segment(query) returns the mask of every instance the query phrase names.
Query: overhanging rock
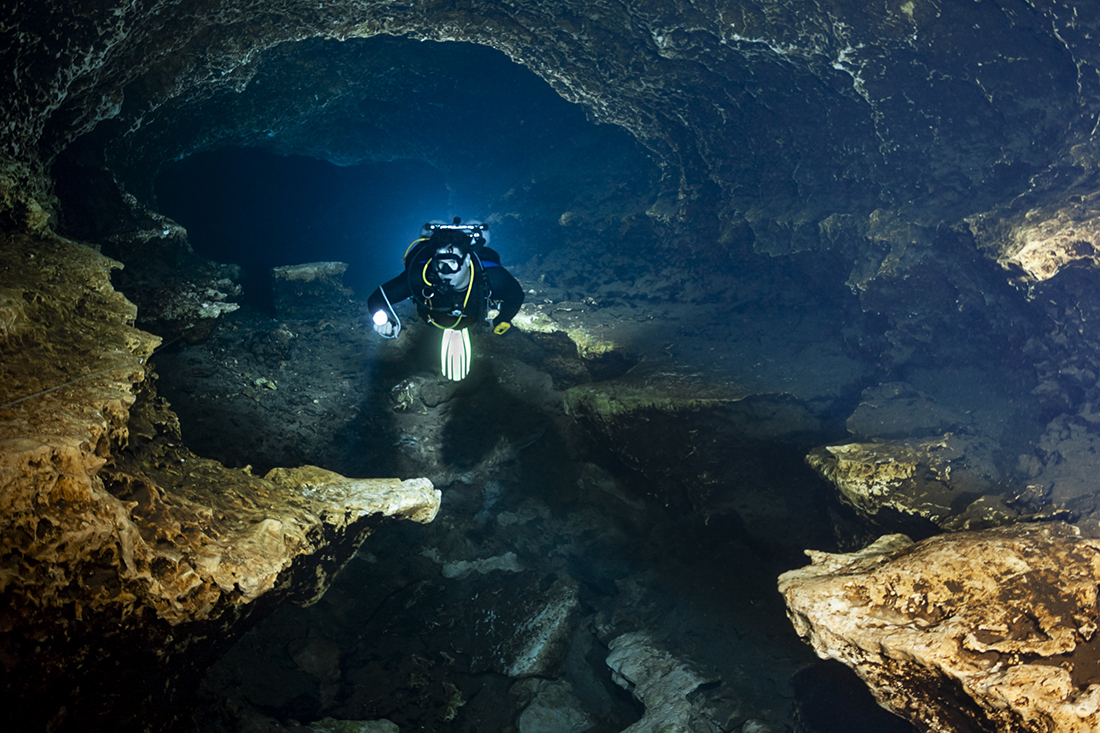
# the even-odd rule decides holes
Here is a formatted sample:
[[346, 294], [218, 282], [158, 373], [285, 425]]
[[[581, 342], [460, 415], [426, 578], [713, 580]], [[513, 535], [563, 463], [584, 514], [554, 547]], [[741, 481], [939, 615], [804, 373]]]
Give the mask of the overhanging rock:
[[1097, 583], [1100, 578], [1100, 541], [1081, 538], [1075, 527], [1056, 522], [938, 536], [914, 545], [904, 535], [888, 535], [858, 553], [836, 554], [808, 551], [812, 565], [780, 575], [779, 586], [795, 629], [812, 644], [819, 657], [837, 659], [857, 672], [882, 706], [930, 731], [970, 731], [1086, 733], [1100, 727], [1100, 667], [1097, 663]]
[[0, 274], [0, 366], [0, 646], [4, 651], [0, 682], [4, 730], [95, 730], [107, 722], [119, 730], [152, 730], [170, 720], [202, 669], [254, 622], [286, 600], [306, 605], [320, 597], [336, 572], [385, 517], [431, 522], [439, 507], [439, 494], [426, 479], [352, 480], [317, 468], [275, 469], [265, 479], [195, 456], [182, 444], [175, 416], [154, 392], [145, 361], [157, 339], [132, 327], [135, 309], [109, 286], [110, 261], [92, 250], [60, 239], [16, 237], [3, 241]]

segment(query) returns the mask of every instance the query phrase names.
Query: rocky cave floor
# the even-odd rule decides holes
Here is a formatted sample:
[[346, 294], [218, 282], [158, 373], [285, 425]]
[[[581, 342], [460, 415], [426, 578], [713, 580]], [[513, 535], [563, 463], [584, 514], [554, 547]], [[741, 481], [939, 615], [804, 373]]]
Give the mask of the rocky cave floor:
[[[483, 330], [474, 335], [475, 362], [469, 378], [457, 385], [438, 377], [436, 335], [404, 308], [405, 331], [397, 341], [382, 341], [365, 327], [361, 304], [353, 299], [339, 307], [306, 303], [272, 316], [245, 308], [222, 319], [208, 339], [170, 343], [153, 357], [160, 391], [180, 416], [185, 443], [197, 453], [259, 474], [274, 466], [312, 464], [356, 477], [427, 475], [443, 493], [441, 514], [430, 525], [391, 525], [367, 543], [319, 602], [308, 608], [286, 607], [250, 631], [204, 678], [200, 703], [184, 727], [199, 730], [294, 730], [322, 719], [392, 721], [402, 731], [618, 732], [659, 709], [690, 709], [698, 731], [909, 731], [911, 727], [878, 708], [851, 671], [817, 659], [791, 628], [775, 585], [779, 572], [806, 564], [802, 548], [835, 549], [835, 523], [844, 510], [827, 499], [832, 490], [800, 461], [797, 445], [765, 486], [743, 486], [737, 509], [704, 519], [580, 434], [564, 407], [563, 389], [639, 370], [654, 375], [740, 374], [743, 381], [777, 382], [796, 392], [808, 379], [819, 396], [855, 398], [869, 368], [844, 352], [843, 338], [821, 339], [837, 327], [821, 315], [745, 282], [722, 306], [582, 297], [521, 276], [529, 295], [524, 314], [627, 346], [585, 361], [567, 337], [517, 328], [501, 339]], [[609, 644], [628, 637], [638, 643], [629, 660], [609, 667]], [[627, 689], [649, 696], [645, 707]]]

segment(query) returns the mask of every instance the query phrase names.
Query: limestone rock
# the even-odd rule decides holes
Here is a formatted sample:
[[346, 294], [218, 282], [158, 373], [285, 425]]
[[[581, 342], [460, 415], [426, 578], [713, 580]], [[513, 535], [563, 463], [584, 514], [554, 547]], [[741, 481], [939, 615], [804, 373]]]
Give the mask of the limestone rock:
[[941, 435], [969, 422], [962, 416], [941, 406], [930, 396], [904, 382], [889, 382], [867, 388], [862, 393], [860, 403], [846, 423], [848, 431], [858, 438], [890, 439], [920, 437], [937, 434]]
[[736, 704], [714, 704], [708, 696], [698, 694], [705, 688], [720, 688], [719, 680], [699, 670], [689, 660], [679, 659], [664, 649], [646, 632], [630, 632], [610, 641], [607, 662], [615, 682], [632, 693], [635, 698], [645, 706], [645, 713], [641, 719], [626, 729], [623, 733], [647, 733], [658, 730], [734, 730], [743, 720]]
[[342, 262], [314, 262], [298, 265], [277, 267], [272, 270], [273, 289], [276, 311], [281, 317], [322, 317], [350, 309], [352, 292], [342, 284], [342, 277], [348, 266]]
[[997, 261], [1006, 268], [1018, 268], [1031, 281], [1048, 280], [1067, 267], [1075, 265], [1097, 266], [1100, 262], [1100, 209], [1095, 192], [1071, 194], [1062, 200], [1015, 213], [1009, 217], [992, 219], [993, 227], [980, 216], [970, 218], [970, 227], [981, 243], [995, 250]]
[[470, 613], [474, 632], [470, 639], [471, 670], [491, 669], [509, 677], [551, 676], [557, 672], [565, 656], [580, 606], [577, 584], [570, 577], [556, 578], [546, 589], [539, 580], [529, 581], [524, 588], [510, 588], [507, 596], [483, 591], [471, 601]]
[[[806, 458], [807, 463], [837, 487], [842, 500], [863, 516], [887, 527], [911, 519], [923, 520], [943, 528], [967, 528], [966, 521], [974, 522], [968, 527], [976, 529], [1008, 523], [1019, 514], [1005, 506], [1000, 513], [990, 513], [990, 508], [996, 504], [987, 498], [983, 503], [986, 508], [982, 514], [971, 513], [964, 521], [958, 519], [968, 506], [984, 496], [1000, 493], [999, 473], [984, 442], [974, 437], [947, 434], [931, 440], [889, 441], [828, 446], [813, 450]], [[979, 526], [978, 521], [990, 522]]]
[[860, 552], [841, 555], [807, 551], [814, 564], [780, 575], [779, 585], [796, 631], [811, 643], [820, 657], [839, 660], [856, 671], [884, 707], [931, 731], [970, 731], [1083, 733], [1100, 727], [1100, 669], [1097, 665], [1097, 582], [1100, 577], [1100, 541], [1081, 538], [1073, 526], [1055, 523], [937, 536], [915, 545], [901, 535], [886, 536]]
[[583, 733], [593, 727], [594, 723], [572, 691], [571, 685], [564, 681], [547, 681], [537, 680], [537, 694], [521, 714], [517, 722], [518, 733]]
[[1058, 512], [1082, 522], [1089, 520], [1094, 526], [1100, 517], [1096, 493], [1096, 476], [1100, 466], [1100, 434], [1091, 405], [1081, 407], [1080, 414], [1059, 416], [1049, 423], [1032, 454], [1020, 456], [1020, 468], [1027, 473], [1031, 508], [1036, 511]]
[[[146, 209], [130, 194], [122, 192], [114, 209], [95, 212], [106, 221], [101, 230], [96, 230], [97, 240], [105, 253], [125, 264], [115, 276], [112, 283], [138, 307], [137, 325], [157, 333], [168, 341], [185, 334], [189, 340], [197, 340], [205, 336], [221, 317], [241, 308], [234, 300], [242, 294], [240, 268], [234, 265], [215, 263], [198, 256], [191, 248], [186, 230], [168, 217]], [[108, 184], [98, 181], [90, 187], [97, 196]]]
[[288, 599], [305, 605], [316, 600], [362, 542], [385, 517], [431, 521], [440, 496], [427, 480], [353, 480], [314, 468], [276, 470], [265, 480], [194, 455], [181, 443], [178, 421], [152, 386], [145, 361], [158, 339], [133, 327], [135, 308], [111, 287], [108, 276], [114, 263], [91, 249], [56, 238], [13, 235], [0, 246], [0, 290], [8, 300], [7, 336], [0, 341], [0, 600], [4, 610], [0, 636], [6, 659], [0, 697], [20, 718], [4, 726], [98, 729], [106, 720], [125, 728], [139, 725], [118, 719], [124, 709], [147, 727], [158, 727], [196, 681], [194, 671], [219, 653], [252, 622]]
[[[360, 479], [348, 478], [334, 472], [312, 466], [303, 466], [295, 468], [274, 468], [264, 476], [265, 480], [298, 491], [303, 498], [319, 501], [320, 505], [357, 506], [356, 511], [366, 514], [379, 514], [424, 523], [431, 522], [437, 514], [439, 493], [426, 479], [403, 481], [380, 479]], [[333, 518], [333, 521], [347, 521], [347, 518]]]
[[305, 264], [277, 267], [272, 270], [273, 277], [278, 281], [291, 281], [316, 282], [328, 279], [341, 277], [347, 269], [347, 263], [337, 262], [314, 262]]

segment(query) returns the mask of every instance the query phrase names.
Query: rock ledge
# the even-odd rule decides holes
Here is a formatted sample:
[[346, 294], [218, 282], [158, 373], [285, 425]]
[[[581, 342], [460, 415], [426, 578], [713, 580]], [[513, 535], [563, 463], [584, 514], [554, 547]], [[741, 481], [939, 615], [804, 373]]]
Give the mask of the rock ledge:
[[795, 629], [812, 644], [819, 657], [837, 659], [852, 668], [867, 683], [882, 706], [929, 730], [1082, 733], [1100, 728], [1100, 639], [1097, 635], [1097, 583], [1100, 576], [1100, 541], [1080, 538], [1076, 528], [1066, 524], [1030, 525], [938, 536], [914, 545], [903, 535], [887, 535], [859, 553], [832, 554], [809, 551], [814, 564], [780, 575], [779, 586]]

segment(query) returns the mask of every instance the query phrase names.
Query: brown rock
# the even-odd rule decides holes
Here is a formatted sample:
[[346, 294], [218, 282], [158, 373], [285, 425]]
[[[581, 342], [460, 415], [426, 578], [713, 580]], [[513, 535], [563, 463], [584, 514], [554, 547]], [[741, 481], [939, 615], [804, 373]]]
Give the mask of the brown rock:
[[793, 624], [822, 658], [837, 659], [852, 668], [868, 685], [881, 705], [927, 730], [1082, 733], [1100, 728], [1100, 639], [1097, 635], [1097, 583], [1100, 576], [1100, 541], [1080, 538], [1075, 527], [1062, 524], [1022, 525], [994, 530], [938, 536], [915, 545], [902, 535], [885, 536], [861, 552], [837, 555], [811, 551], [812, 565], [782, 574], [778, 582]]
[[[835, 445], [814, 449], [806, 458], [807, 463], [837, 487], [840, 498], [858, 513], [882, 526], [900, 529], [908, 519], [924, 520], [944, 529], [977, 529], [1011, 522], [1018, 515], [992, 495], [998, 492], [999, 474], [990, 456], [990, 448], [979, 438], [946, 434], [935, 438]], [[967, 507], [982, 499], [982, 511], [967, 512]]]
[[107, 720], [116, 729], [154, 729], [172, 716], [171, 702], [185, 698], [201, 669], [251, 624], [288, 599], [305, 605], [318, 599], [336, 573], [384, 517], [431, 521], [438, 509], [439, 494], [426, 479], [349, 479], [317, 468], [277, 469], [262, 479], [194, 455], [181, 443], [177, 418], [154, 392], [146, 359], [158, 339], [132, 327], [136, 309], [112, 288], [107, 275], [116, 264], [93, 250], [58, 238], [14, 235], [0, 242], [0, 511], [0, 697], [19, 718], [0, 717], [3, 729], [100, 729]]
[[1029, 280], [1038, 281], [1048, 280], [1066, 267], [1082, 265], [1096, 267], [1100, 259], [1097, 248], [1100, 244], [1100, 213], [1097, 209], [1096, 193], [1083, 196], [1068, 196], [1058, 202], [1019, 212], [992, 227], [985, 224], [981, 217], [973, 217], [969, 223], [980, 244], [996, 250], [995, 257], [1006, 269], [1020, 268]]

